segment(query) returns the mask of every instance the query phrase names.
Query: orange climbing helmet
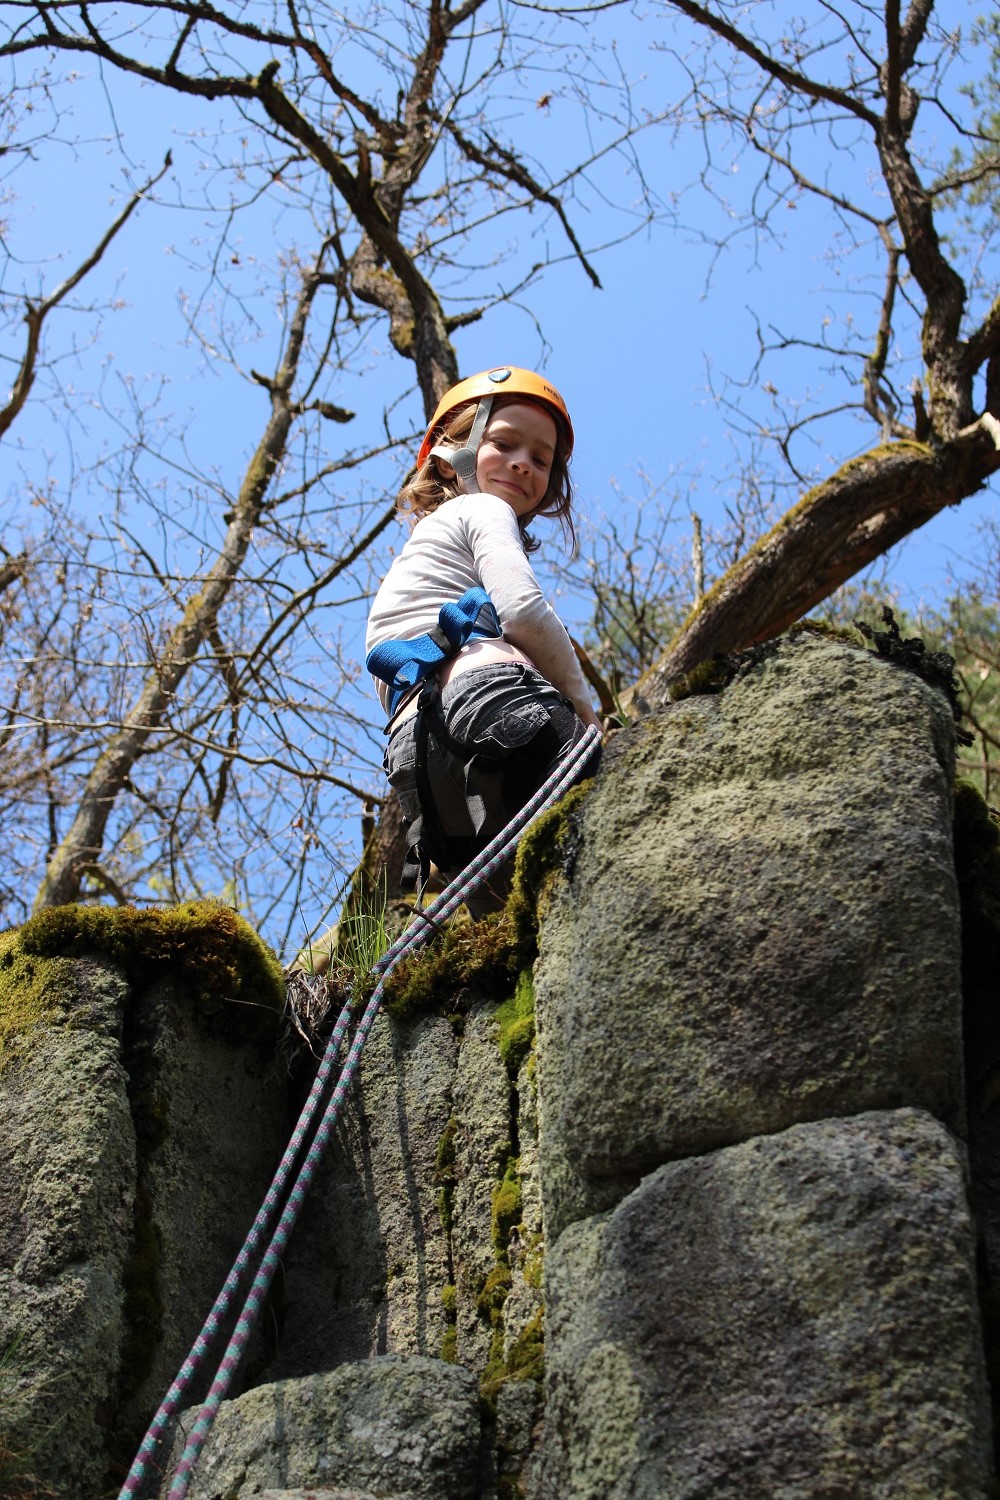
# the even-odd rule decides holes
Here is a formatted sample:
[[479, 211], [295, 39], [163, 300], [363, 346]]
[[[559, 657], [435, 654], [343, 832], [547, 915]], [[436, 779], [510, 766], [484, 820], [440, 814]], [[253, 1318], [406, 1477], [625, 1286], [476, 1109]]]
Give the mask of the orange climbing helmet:
[[548, 407], [568, 440], [568, 452], [572, 451], [574, 440], [572, 424], [565, 401], [557, 389], [543, 377], [529, 370], [512, 366], [499, 366], [464, 379], [450, 389], [439, 402], [420, 447], [417, 462], [418, 469], [434, 450], [434, 441], [448, 417], [461, 406], [475, 401], [479, 404], [472, 432], [465, 448], [454, 452], [443, 449], [438, 456], [447, 458], [461, 475], [463, 470], [462, 457], [464, 453], [471, 453], [474, 475], [475, 456], [495, 397], [524, 397]]

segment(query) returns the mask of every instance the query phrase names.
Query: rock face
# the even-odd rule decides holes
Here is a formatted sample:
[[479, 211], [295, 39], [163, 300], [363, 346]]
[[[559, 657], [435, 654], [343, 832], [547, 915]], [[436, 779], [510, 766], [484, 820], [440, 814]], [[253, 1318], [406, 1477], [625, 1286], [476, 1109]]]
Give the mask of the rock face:
[[617, 740], [582, 817], [582, 843], [572, 876], [547, 912], [537, 976], [546, 1226], [550, 1240], [571, 1220], [610, 1205], [659, 1163], [784, 1128], [797, 1121], [919, 1103], [955, 1129], [961, 1125], [960, 951], [957, 892], [951, 846], [952, 728], [946, 700], [915, 677], [849, 647], [803, 637], [739, 678], [723, 694], [681, 702]]
[[[616, 736], [581, 808], [554, 821], [563, 833], [545, 877], [534, 991], [538, 1046], [531, 1049], [531, 990], [429, 994], [424, 1012], [403, 1023], [380, 1018], [290, 1246], [265, 1322], [276, 1341], [258, 1346], [243, 1392], [224, 1404], [196, 1471], [192, 1495], [302, 1500], [813, 1500], [987, 1500], [992, 1483], [988, 1405], [964, 1157], [959, 915], [951, 838], [952, 722], [944, 699], [914, 676], [846, 645], [800, 635], [742, 671], [722, 694], [678, 703]], [[18, 1399], [13, 1433], [27, 1447], [42, 1433], [42, 1392], [67, 1390], [66, 1419], [35, 1470], [61, 1500], [93, 1500], [107, 1464], [106, 1428], [144, 1422], [198, 1327], [253, 1216], [288, 1132], [280, 1082], [258, 1053], [205, 1032], [179, 993], [153, 986], [138, 1004], [116, 969], [74, 960], [77, 1001], [35, 1028], [0, 1082], [0, 1343], [21, 1331], [32, 1371], [8, 1383]], [[162, 1313], [145, 1344], [127, 1290], [152, 1229]]]
[[263, 1195], [287, 1131], [283, 1085], [273, 1063], [274, 1012], [270, 1055], [262, 1052], [259, 1035], [243, 1040], [235, 1020], [229, 1038], [200, 1019], [187, 987], [162, 979], [136, 992], [108, 957], [46, 958], [21, 952], [16, 933], [0, 935], [0, 977], [42, 996], [34, 1025], [9, 1033], [0, 1071], [0, 1441], [0, 1494], [19, 1494], [19, 1474], [32, 1474], [61, 1500], [91, 1500], [107, 1488], [109, 1463], [131, 1452], [202, 1323], [248, 1228], [247, 1205]]
[[721, 696], [679, 703], [620, 739], [580, 817], [568, 875], [548, 905], [536, 978], [542, 1175], [547, 1239], [546, 1424], [535, 1491], [539, 1497], [852, 1496], [986, 1496], [990, 1482], [989, 1430], [963, 1154], [952, 1133], [963, 1129], [959, 912], [951, 844], [951, 722], [945, 700], [915, 677], [843, 646], [802, 637], [742, 674]]
[[440, 1356], [448, 1324], [441, 1291], [451, 1280], [447, 1233], [441, 1219], [436, 1166], [437, 1147], [449, 1123], [457, 1041], [446, 1019], [433, 1015], [400, 1032], [383, 1016], [377, 1020], [362, 1058], [357, 1085], [337, 1128], [334, 1148], [326, 1155], [285, 1258], [282, 1329], [277, 1357], [269, 1373], [279, 1379], [333, 1369], [342, 1364], [388, 1353]]
[[611, 1212], [570, 1226], [549, 1253], [546, 1273], [548, 1380], [542, 1494], [584, 1500], [658, 1500], [665, 1496], [856, 1496], [981, 1495], [988, 1466], [983, 1423], [981, 1354], [961, 1157], [949, 1132], [923, 1112], [903, 1109], [805, 1125], [657, 1169]]
[[80, 1496], [98, 1494], [105, 1465], [105, 1432], [115, 1405], [120, 1346], [124, 1340], [123, 1275], [129, 1253], [135, 1185], [135, 1141], [118, 1041], [127, 986], [121, 976], [86, 960], [63, 959], [52, 981], [62, 983], [80, 1023], [47, 1026], [20, 1067], [6, 1070], [0, 1084], [0, 1349], [8, 1355], [0, 1388], [0, 1429], [11, 1449], [31, 1455], [32, 1467], [62, 1489], [78, 1474]]
[[[531, 1364], [533, 1328], [540, 1324], [541, 1204], [538, 1182], [533, 1070], [524, 1064], [513, 1078], [501, 1058], [498, 1002], [481, 999], [468, 1003], [459, 1023], [433, 1013], [402, 1024], [381, 1016], [373, 1029], [331, 1150], [323, 1161], [286, 1256], [283, 1284], [284, 1311], [278, 1350], [266, 1373], [287, 1387], [317, 1372], [358, 1371], [366, 1359], [420, 1385], [429, 1369], [499, 1386], [498, 1415], [488, 1442], [490, 1477], [481, 1493], [495, 1494], [497, 1467], [524, 1465], [539, 1394], [533, 1379], [513, 1398], [502, 1389], [511, 1367]], [[409, 1495], [412, 1478], [405, 1469], [383, 1479], [392, 1495]], [[479, 1415], [467, 1459], [482, 1484]], [[513, 1204], [509, 1224], [497, 1207], [505, 1190]], [[363, 1490], [370, 1481], [354, 1473], [350, 1480]], [[517, 1234], [516, 1248], [507, 1247], [512, 1224]], [[226, 1441], [213, 1435], [211, 1452]]]
[[476, 1500], [481, 1493], [480, 1452], [481, 1440], [477, 1382], [470, 1372], [436, 1359], [383, 1357], [341, 1367], [332, 1373], [266, 1385], [220, 1407], [210, 1449], [197, 1469], [189, 1494], [192, 1500], [210, 1500], [217, 1495], [258, 1495], [284, 1489], [290, 1480], [298, 1488], [355, 1494], [359, 1491], [400, 1500]]

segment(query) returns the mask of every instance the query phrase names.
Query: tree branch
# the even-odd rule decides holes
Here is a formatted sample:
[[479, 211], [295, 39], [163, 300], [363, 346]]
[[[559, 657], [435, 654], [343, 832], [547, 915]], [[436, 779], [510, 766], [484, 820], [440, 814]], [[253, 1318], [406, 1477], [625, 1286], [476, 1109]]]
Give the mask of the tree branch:
[[770, 76], [794, 91], [815, 99], [822, 99], [866, 122], [874, 129], [878, 127], [878, 117], [855, 97], [841, 89], [820, 83], [774, 59], [735, 27], [694, 0], [667, 0], [670, 5], [726, 42], [742, 55], [748, 57]]
[[0, 439], [7, 432], [27, 401], [36, 376], [38, 354], [43, 324], [49, 313], [62, 302], [101, 260], [106, 250], [142, 200], [161, 179], [173, 163], [169, 150], [160, 171], [135, 193], [91, 253], [59, 287], [39, 303], [26, 300], [25, 322], [28, 329], [25, 352], [7, 404], [0, 409]]
[[977, 491], [1000, 467], [1000, 423], [983, 419], [963, 431], [938, 452], [916, 442], [901, 442], [852, 459], [827, 480], [817, 486], [720, 579], [686, 621], [663, 657], [632, 689], [632, 702], [643, 711], [668, 703], [671, 684], [714, 653], [741, 650], [781, 632], [877, 556], [946, 507]]
[[481, 151], [450, 118], [446, 127], [467, 158], [488, 172], [498, 172], [530, 195], [532, 199], [544, 203], [555, 212], [579, 261], [595, 288], [601, 289], [600, 279], [588, 260], [570, 223], [561, 201], [556, 194], [542, 186], [510, 151], [488, 134], [486, 138], [490, 148], [489, 153]]
[[62, 905], [77, 898], [84, 873], [101, 855], [107, 823], [128, 775], [152, 733], [158, 728], [202, 645], [215, 629], [219, 612], [241, 570], [270, 482], [285, 452], [294, 414], [290, 393], [301, 352], [307, 319], [318, 285], [318, 269], [326, 249], [324, 245], [313, 272], [306, 274], [296, 303], [280, 365], [271, 387], [271, 415], [244, 476], [220, 552], [199, 591], [188, 601], [181, 619], [173, 628], [131, 711], [112, 735], [87, 778], [72, 825], [53, 852], [33, 909]]

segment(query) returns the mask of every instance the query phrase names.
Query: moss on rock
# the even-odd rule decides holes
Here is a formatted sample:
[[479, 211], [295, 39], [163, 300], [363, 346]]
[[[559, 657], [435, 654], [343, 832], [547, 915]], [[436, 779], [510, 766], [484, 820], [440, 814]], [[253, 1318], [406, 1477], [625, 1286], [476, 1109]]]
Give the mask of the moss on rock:
[[441, 1346], [440, 1357], [446, 1362], [454, 1364], [458, 1362], [457, 1336], [457, 1288], [452, 1282], [442, 1287], [441, 1298], [446, 1324]]
[[39, 1025], [61, 1019], [72, 1025], [74, 1007], [78, 994], [75, 967], [71, 959], [63, 957], [44, 957], [25, 951], [20, 939], [20, 931], [15, 930], [0, 933], [0, 1073], [22, 1056], [30, 1036]]
[[507, 914], [512, 927], [512, 938], [517, 952], [524, 955], [523, 967], [537, 952], [538, 924], [554, 879], [561, 873], [567, 873], [576, 856], [580, 835], [577, 814], [593, 783], [588, 779], [574, 787], [529, 830], [520, 843], [516, 858], [512, 889], [507, 905]]
[[500, 1347], [487, 1366], [480, 1384], [480, 1395], [490, 1408], [494, 1410], [500, 1388], [509, 1381], [530, 1380], [540, 1384], [544, 1375], [544, 1310], [539, 1308], [504, 1354], [501, 1335]]
[[387, 978], [384, 997], [385, 1010], [396, 1020], [409, 1020], [428, 1010], [446, 1010], [453, 1013], [462, 1002], [461, 991], [475, 990], [484, 995], [508, 993], [524, 963], [510, 918], [505, 912], [474, 923], [456, 923], [444, 929], [440, 937], [427, 949], [400, 963]]
[[166, 972], [189, 988], [203, 1021], [213, 1030], [224, 1014], [226, 1035], [270, 1035], [284, 1004], [284, 976], [278, 959], [236, 911], [216, 901], [195, 901], [165, 910], [128, 907], [63, 906], [39, 912], [17, 930], [0, 935], [0, 1042], [23, 1036], [43, 1020], [55, 1020], [61, 1012], [72, 1025], [68, 961], [89, 953], [100, 953], [123, 970], [133, 991], [138, 993]]
[[502, 1060], [512, 1081], [516, 1079], [521, 1066], [531, 1050], [535, 1036], [534, 995], [531, 969], [524, 969], [519, 976], [514, 994], [500, 1005], [496, 1013], [499, 1029], [498, 1044]]
[[492, 1197], [492, 1234], [493, 1244], [498, 1256], [506, 1256], [511, 1231], [518, 1223], [521, 1213], [521, 1187], [517, 1159], [512, 1159], [508, 1163], [504, 1176], [494, 1189]]

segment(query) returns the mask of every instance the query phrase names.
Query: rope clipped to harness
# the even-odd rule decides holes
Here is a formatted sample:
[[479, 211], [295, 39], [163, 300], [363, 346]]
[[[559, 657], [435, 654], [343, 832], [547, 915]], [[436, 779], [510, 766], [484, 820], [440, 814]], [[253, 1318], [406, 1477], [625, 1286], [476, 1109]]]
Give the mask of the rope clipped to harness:
[[[497, 836], [432, 903], [372, 968], [380, 979], [358, 1025], [348, 1053], [304, 1159], [298, 1169], [207, 1396], [200, 1409], [172, 1478], [167, 1500], [185, 1500], [196, 1463], [251, 1336], [282, 1255], [324, 1153], [381, 1004], [386, 980], [399, 961], [425, 944], [443, 922], [513, 854], [525, 830], [570, 788], [599, 742], [600, 731], [589, 727], [541, 788]], [[133, 1500], [139, 1493], [156, 1451], [246, 1278], [254, 1257], [273, 1221], [291, 1172], [328, 1085], [350, 1017], [350, 1003], [339, 1016], [312, 1089], [274, 1179], [234, 1265], [202, 1329], [144, 1437], [117, 1500]]]

